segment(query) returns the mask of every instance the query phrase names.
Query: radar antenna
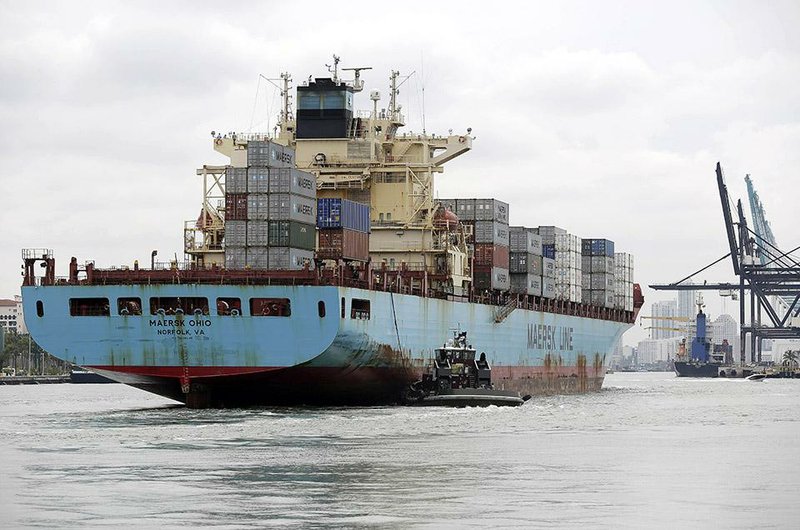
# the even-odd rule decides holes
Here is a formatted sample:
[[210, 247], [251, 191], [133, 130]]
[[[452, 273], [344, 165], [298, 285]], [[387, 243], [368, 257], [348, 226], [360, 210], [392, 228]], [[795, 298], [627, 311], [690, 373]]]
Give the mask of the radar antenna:
[[342, 71], [354, 71], [354, 79], [352, 85], [354, 92], [360, 92], [364, 87], [364, 82], [360, 78], [360, 72], [363, 70], [371, 70], [373, 67], [356, 67], [354, 68], [343, 68]]

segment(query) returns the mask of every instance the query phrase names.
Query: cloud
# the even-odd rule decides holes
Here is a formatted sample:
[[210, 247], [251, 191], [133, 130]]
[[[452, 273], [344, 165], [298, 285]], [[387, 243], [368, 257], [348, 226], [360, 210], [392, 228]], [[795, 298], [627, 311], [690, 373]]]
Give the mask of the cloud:
[[[435, 4], [423, 18], [415, 10], [380, 16], [365, 2], [331, 12], [326, 4], [167, 2], [4, 5], [0, 26], [0, 152], [4, 165], [4, 204], [0, 215], [0, 298], [18, 292], [19, 248], [40, 245], [55, 247], [61, 267], [71, 255], [109, 265], [145, 260], [154, 247], [164, 256], [181, 255], [183, 221], [197, 216], [201, 198], [200, 181], [193, 170], [204, 163], [225, 163], [209, 146], [209, 132], [273, 126], [278, 109], [275, 88], [258, 78], [289, 71], [298, 85], [310, 75], [322, 76], [333, 52], [343, 57], [343, 66], [373, 66], [363, 74], [369, 88], [357, 96], [358, 108], [369, 108], [368, 90], [379, 89], [387, 106], [389, 70], [415, 74], [400, 88], [409, 131], [420, 132], [424, 119], [428, 133], [464, 132], [470, 126], [477, 138], [473, 151], [448, 163], [445, 173], [436, 177], [438, 196], [493, 196], [510, 202], [513, 223], [560, 225], [587, 237], [606, 236], [636, 255], [636, 278], [643, 283], [675, 280], [726, 252], [713, 169], [717, 159], [725, 166], [732, 195], [746, 198], [742, 177], [751, 172], [780, 244], [796, 242], [800, 128], [800, 106], [795, 93], [800, 83], [800, 34], [791, 30], [800, 20], [792, 4], [771, 4], [769, 9], [752, 4], [600, 5], [569, 2], [508, 7], [469, 3]], [[674, 296], [645, 290], [648, 302]], [[705, 277], [723, 280], [724, 267]]]

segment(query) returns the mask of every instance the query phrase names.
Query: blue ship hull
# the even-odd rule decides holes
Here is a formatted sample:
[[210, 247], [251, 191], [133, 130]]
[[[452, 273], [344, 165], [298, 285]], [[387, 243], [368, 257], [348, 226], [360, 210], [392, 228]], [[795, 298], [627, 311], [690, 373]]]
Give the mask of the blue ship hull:
[[[372, 404], [396, 402], [409, 383], [417, 379], [432, 358], [434, 351], [457, 329], [468, 331], [470, 343], [479, 351], [485, 353], [493, 368], [493, 380], [497, 387], [531, 395], [599, 390], [615, 343], [630, 324], [624, 322], [517, 309], [501, 322], [495, 323], [496, 306], [333, 286], [257, 286], [196, 284], [138, 285], [66, 285], [22, 287], [26, 324], [36, 342], [53, 355], [116, 380], [196, 406], [236, 406], [289, 403], [328, 404]], [[150, 297], [206, 297], [213, 308], [218, 297], [242, 299], [242, 311], [238, 316], [220, 316], [215, 310], [182, 315], [118, 315], [116, 309], [119, 298], [141, 298], [148, 314]], [[289, 299], [292, 313], [284, 317], [250, 315], [247, 300], [261, 297]], [[108, 299], [109, 316], [71, 316], [71, 299]]]

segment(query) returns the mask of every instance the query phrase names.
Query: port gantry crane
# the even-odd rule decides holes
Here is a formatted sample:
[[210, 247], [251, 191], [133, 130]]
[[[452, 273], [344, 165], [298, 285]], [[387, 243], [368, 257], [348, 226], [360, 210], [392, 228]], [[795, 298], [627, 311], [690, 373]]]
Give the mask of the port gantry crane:
[[[761, 360], [762, 339], [800, 339], [800, 262], [792, 256], [800, 247], [784, 252], [777, 247], [757, 196], [755, 200], [758, 207], [753, 207], [754, 224], [759, 233], [749, 228], [744, 213], [741, 199], [736, 202], [736, 222], [734, 218], [721, 164], [716, 164], [716, 175], [722, 210], [730, 252], [680, 281], [670, 284], [649, 285], [656, 290], [718, 290], [731, 292], [738, 291], [740, 302], [740, 361], [742, 365], [746, 364], [745, 345], [749, 337], [752, 362]], [[685, 284], [684, 282], [730, 256], [734, 274], [739, 278], [738, 285], [734, 283]], [[749, 316], [746, 310], [746, 293], [749, 297]], [[786, 305], [775, 303], [779, 297], [784, 300]], [[769, 322], [762, 323], [762, 317], [765, 313]], [[748, 178], [748, 190], [753, 188]], [[751, 208], [754, 199], [751, 194]]]

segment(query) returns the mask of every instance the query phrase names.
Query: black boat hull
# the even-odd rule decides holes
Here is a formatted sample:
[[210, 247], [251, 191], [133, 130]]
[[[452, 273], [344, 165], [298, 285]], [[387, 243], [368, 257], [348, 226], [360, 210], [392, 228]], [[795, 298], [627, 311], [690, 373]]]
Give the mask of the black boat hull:
[[677, 361], [674, 363], [675, 371], [678, 377], [694, 377], [715, 378], [719, 376], [719, 369], [721, 365], [712, 363], [693, 363], [682, 361]]

